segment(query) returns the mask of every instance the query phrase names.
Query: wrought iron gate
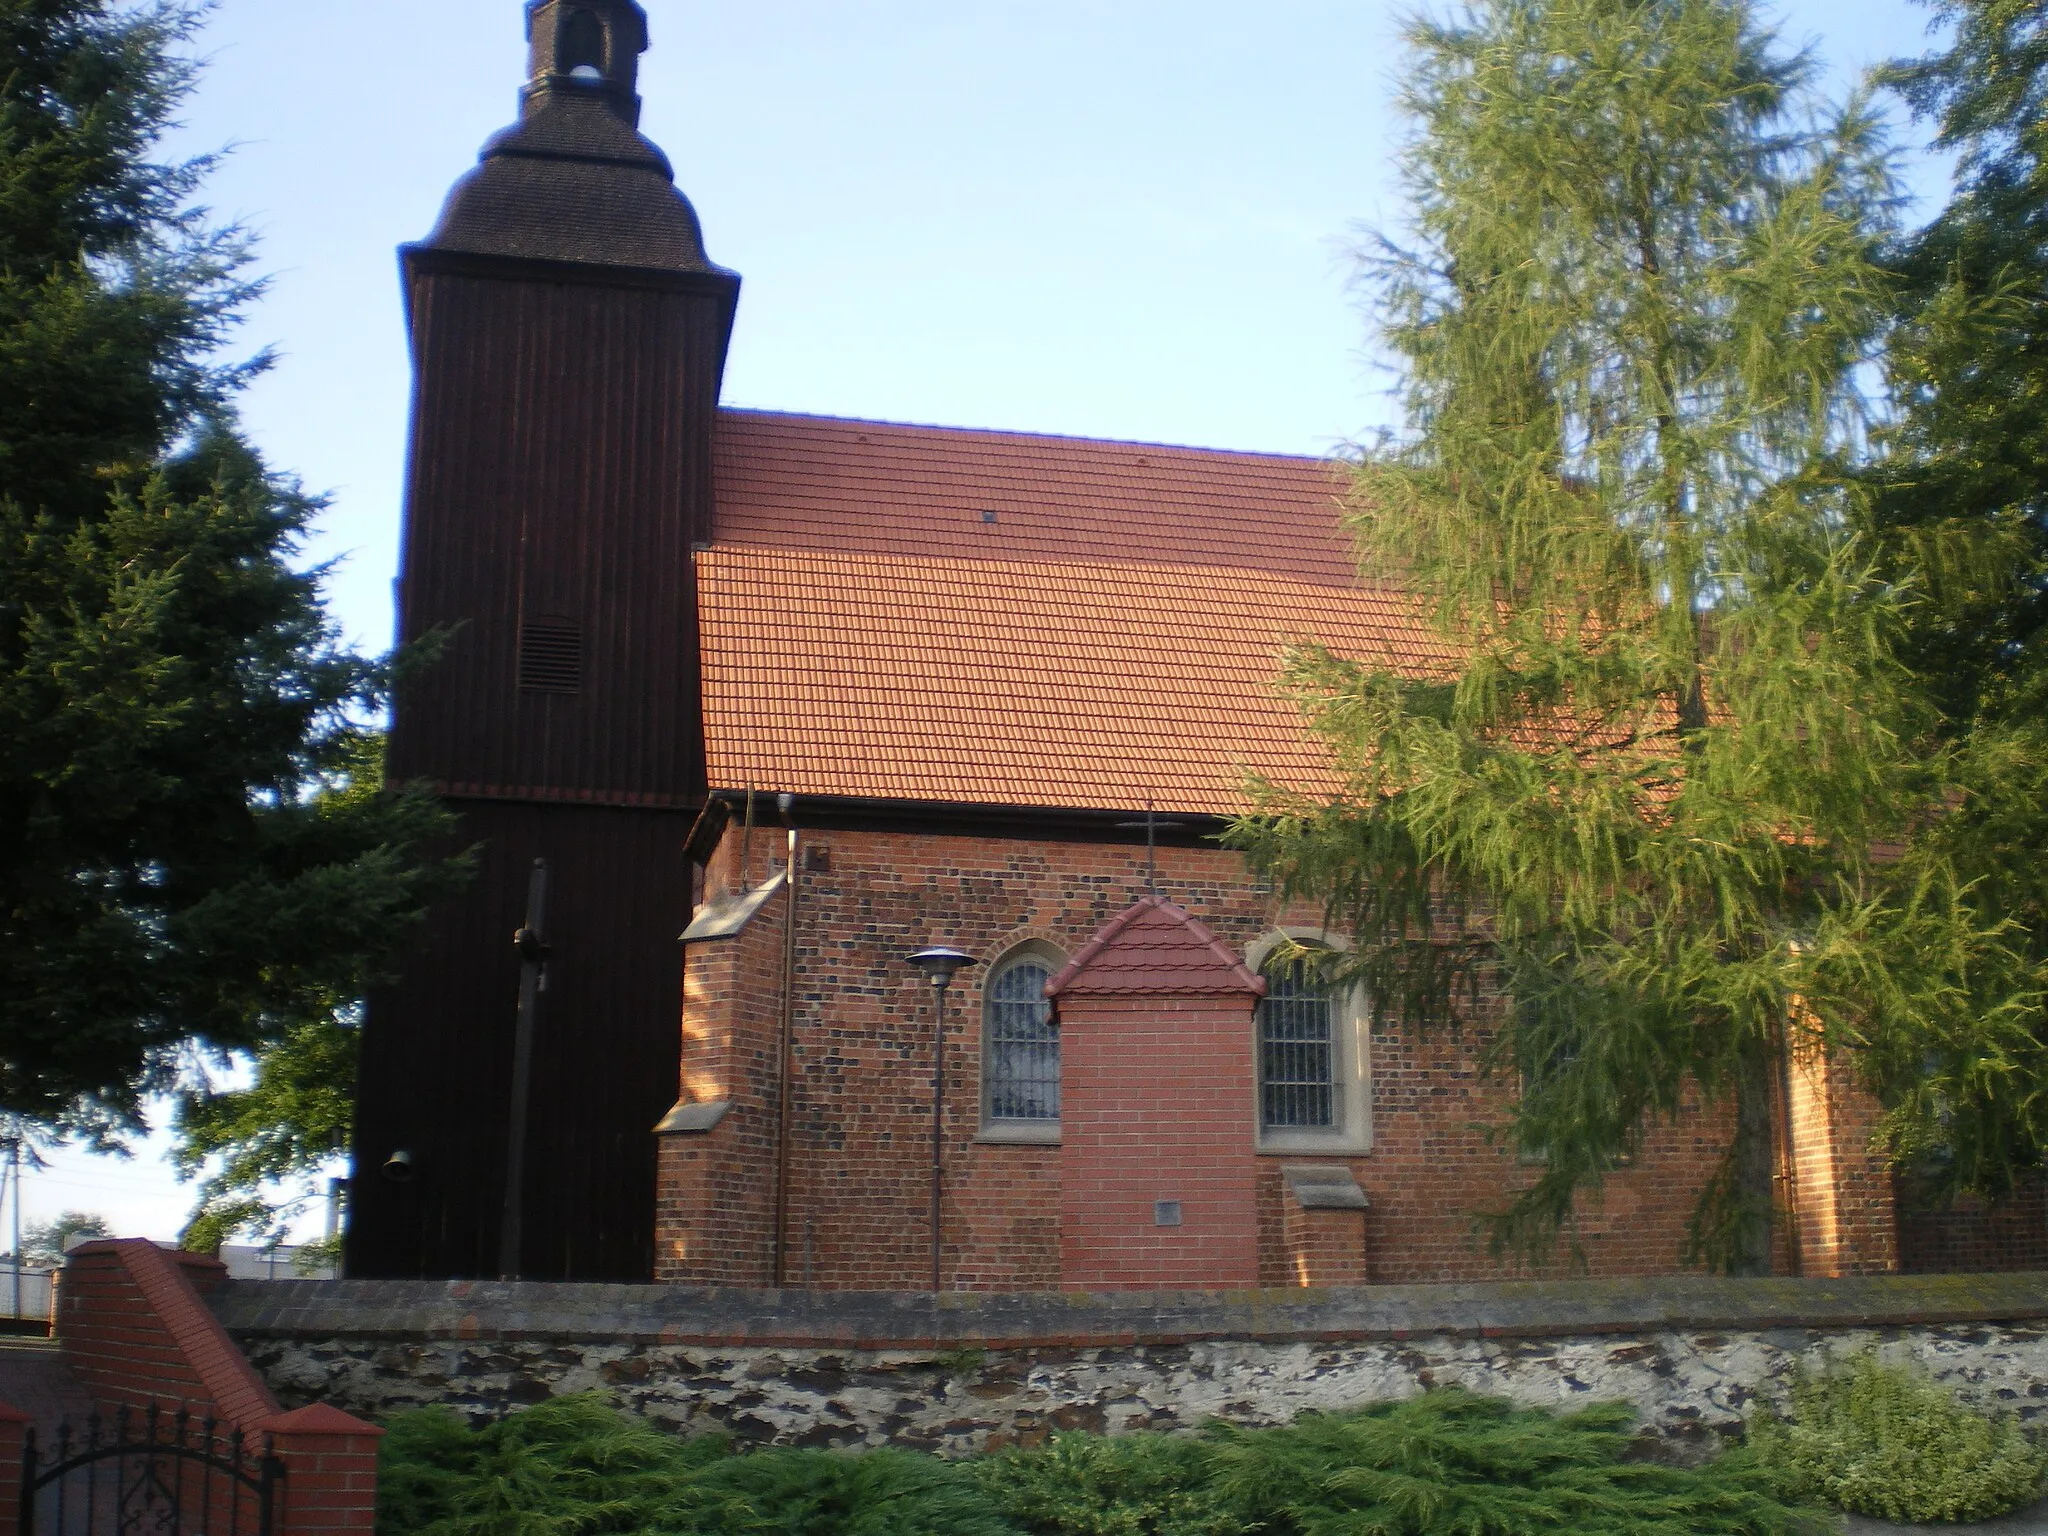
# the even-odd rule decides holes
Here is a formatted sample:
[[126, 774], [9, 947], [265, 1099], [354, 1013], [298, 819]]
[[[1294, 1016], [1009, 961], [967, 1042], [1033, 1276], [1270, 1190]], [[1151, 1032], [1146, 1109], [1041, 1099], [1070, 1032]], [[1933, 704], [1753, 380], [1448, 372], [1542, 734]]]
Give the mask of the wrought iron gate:
[[25, 1438], [18, 1536], [273, 1536], [275, 1499], [284, 1471], [267, 1438], [258, 1451], [238, 1432], [223, 1432], [212, 1417], [195, 1422], [185, 1410], [165, 1415], [154, 1404], [140, 1416], [121, 1408], [110, 1428], [96, 1413], [87, 1420], [83, 1436], [76, 1439], [68, 1422], [59, 1426], [53, 1446], [41, 1450], [32, 1427]]

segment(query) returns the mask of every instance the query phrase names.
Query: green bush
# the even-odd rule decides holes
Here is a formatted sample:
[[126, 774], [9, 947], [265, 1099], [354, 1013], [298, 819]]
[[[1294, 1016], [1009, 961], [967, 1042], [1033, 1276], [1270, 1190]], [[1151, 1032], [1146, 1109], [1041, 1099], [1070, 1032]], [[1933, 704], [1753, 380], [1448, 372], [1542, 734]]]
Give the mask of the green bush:
[[725, 1436], [677, 1437], [589, 1395], [560, 1397], [474, 1430], [448, 1410], [427, 1408], [392, 1420], [380, 1454], [379, 1536], [871, 1536], [1015, 1536], [963, 1469], [906, 1452], [841, 1453], [783, 1450], [737, 1455]]
[[905, 1451], [735, 1450], [722, 1435], [679, 1439], [588, 1396], [559, 1398], [475, 1430], [444, 1409], [409, 1413], [394, 1420], [384, 1443], [378, 1526], [383, 1536], [1060, 1536], [1619, 1536], [1778, 1536], [1829, 1529], [1830, 1519], [1783, 1504], [1775, 1477], [1742, 1451], [1695, 1470], [1633, 1461], [1628, 1409], [1609, 1404], [1562, 1417], [1452, 1390], [1339, 1415], [1309, 1416], [1286, 1428], [1250, 1431], [1217, 1426], [1201, 1437], [1062, 1435], [1045, 1447], [956, 1464]]
[[1919, 1370], [1882, 1364], [1873, 1350], [1844, 1362], [1830, 1361], [1818, 1374], [1796, 1369], [1791, 1383], [1789, 1419], [1761, 1410], [1751, 1421], [1748, 1438], [1755, 1457], [1778, 1475], [1788, 1496], [1821, 1501], [1842, 1509], [1899, 1522], [1978, 1521], [2027, 1505], [2039, 1494], [2048, 1462], [2010, 1416], [1991, 1418], [1972, 1410]]
[[708, 1490], [735, 1497], [750, 1508], [752, 1524], [733, 1523], [718, 1530], [766, 1536], [1015, 1536], [1015, 1530], [963, 1467], [909, 1451], [886, 1449], [853, 1452], [771, 1449], [730, 1457], [706, 1470], [699, 1483]]
[[1032, 1536], [1239, 1536], [1248, 1529], [1226, 1505], [1211, 1481], [1212, 1447], [1190, 1437], [1149, 1433], [1115, 1438], [1086, 1434], [1061, 1434], [1045, 1447], [999, 1454], [971, 1464], [972, 1472], [995, 1503]]
[[475, 1430], [446, 1409], [426, 1409], [394, 1417], [380, 1449], [378, 1521], [380, 1536], [599, 1536], [603, 1533], [703, 1533], [754, 1530], [751, 1510], [730, 1491], [702, 1487], [696, 1474], [729, 1454], [727, 1443], [715, 1435], [682, 1440], [639, 1418], [621, 1414], [593, 1394], [557, 1398]]
[[1631, 1410], [1624, 1404], [1601, 1404], [1562, 1416], [1450, 1389], [1349, 1414], [1305, 1417], [1283, 1430], [1216, 1429], [1216, 1483], [1242, 1520], [1267, 1536], [1533, 1536], [1543, 1532], [1576, 1536], [1771, 1536], [1831, 1530], [1832, 1518], [1781, 1503], [1773, 1478], [1738, 1451], [1695, 1470], [1632, 1459]]

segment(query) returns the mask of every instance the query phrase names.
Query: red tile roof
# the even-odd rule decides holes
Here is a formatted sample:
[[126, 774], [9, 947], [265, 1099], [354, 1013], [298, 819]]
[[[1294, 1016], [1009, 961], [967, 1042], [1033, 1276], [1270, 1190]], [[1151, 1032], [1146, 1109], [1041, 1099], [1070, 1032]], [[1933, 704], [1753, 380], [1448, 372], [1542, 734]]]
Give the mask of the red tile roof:
[[1242, 808], [1246, 770], [1295, 784], [1325, 783], [1328, 763], [1273, 685], [1282, 646], [1311, 636], [1344, 653], [1421, 664], [1435, 649], [1409, 604], [1393, 587], [1360, 582], [1338, 526], [1341, 473], [1322, 460], [728, 411], [719, 419], [717, 540], [696, 555], [702, 617], [705, 722], [711, 785], [816, 795], [1008, 805], [1229, 814]]
[[1043, 987], [1048, 999], [1068, 995], [1177, 995], [1242, 993], [1263, 996], [1267, 985], [1192, 914], [1163, 897], [1146, 896], [1109, 922]]

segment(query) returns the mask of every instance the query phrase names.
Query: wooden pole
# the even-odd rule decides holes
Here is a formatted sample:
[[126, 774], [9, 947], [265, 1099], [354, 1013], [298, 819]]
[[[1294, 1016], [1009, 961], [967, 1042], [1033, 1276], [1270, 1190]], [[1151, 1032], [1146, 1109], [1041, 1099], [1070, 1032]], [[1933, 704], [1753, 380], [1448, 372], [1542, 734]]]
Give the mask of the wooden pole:
[[544, 858], [536, 858], [530, 875], [525, 924], [515, 933], [515, 945], [521, 958], [522, 974], [515, 1032], [503, 1208], [500, 1237], [499, 1272], [502, 1279], [519, 1279], [521, 1266], [524, 1166], [530, 1104], [532, 1055], [541, 995], [545, 988], [545, 966], [548, 949], [542, 937], [548, 888], [548, 866]]

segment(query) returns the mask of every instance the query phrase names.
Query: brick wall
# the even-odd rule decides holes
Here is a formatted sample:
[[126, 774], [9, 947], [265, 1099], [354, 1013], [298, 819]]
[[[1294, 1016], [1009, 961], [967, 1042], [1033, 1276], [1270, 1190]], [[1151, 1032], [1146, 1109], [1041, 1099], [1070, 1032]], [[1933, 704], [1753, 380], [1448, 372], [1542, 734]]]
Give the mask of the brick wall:
[[206, 1304], [205, 1297], [225, 1284], [225, 1266], [210, 1257], [162, 1249], [143, 1239], [90, 1242], [70, 1251], [62, 1277], [56, 1334], [64, 1363], [103, 1412], [160, 1406], [218, 1420], [224, 1435], [243, 1434], [253, 1443], [272, 1441], [284, 1467], [282, 1511], [285, 1530], [329, 1536], [373, 1531], [379, 1429], [328, 1406], [309, 1406], [285, 1415], [260, 1376]]
[[[687, 953], [683, 979], [681, 1094], [702, 1104], [729, 1103], [725, 1117], [708, 1132], [661, 1136], [657, 1156], [656, 1278], [682, 1276], [723, 1284], [771, 1283], [777, 1065], [780, 1046], [782, 932], [791, 899], [785, 886], [737, 937], [693, 946]], [[742, 882], [742, 836], [735, 831], [719, 849], [704, 878], [706, 892], [738, 890]], [[755, 829], [744, 883], [757, 887], [779, 867], [778, 829]]]
[[1819, 1277], [1888, 1272], [1898, 1268], [1899, 1254], [1892, 1176], [1888, 1165], [1870, 1142], [1882, 1111], [1875, 1098], [1856, 1083], [1845, 1063], [1810, 1043], [1795, 1049], [1787, 1075], [1789, 1106], [1786, 1126], [1793, 1180], [1794, 1222], [1800, 1273]]
[[[1248, 1287], [1258, 1284], [1253, 1055], [1250, 1036], [1253, 995], [1115, 997], [1066, 994], [1059, 1000], [1062, 1058], [1061, 1281], [1068, 1289], [1097, 1290], [1187, 1286]], [[1170, 1201], [1175, 1224], [1160, 1225], [1157, 1202]]]
[[234, 1429], [247, 1431], [279, 1412], [274, 1398], [203, 1304], [201, 1293], [225, 1281], [225, 1265], [198, 1254], [168, 1252], [142, 1239], [87, 1242], [69, 1254], [60, 1286], [57, 1335], [64, 1363], [98, 1404], [143, 1409], [154, 1403], [190, 1408], [196, 1416], [212, 1415]]
[[1946, 1203], [1935, 1202], [1922, 1182], [1904, 1175], [1895, 1184], [1899, 1218], [1900, 1268], [1906, 1273], [2048, 1271], [2048, 1181], [2037, 1174], [2022, 1181], [2009, 1197], [1996, 1201], [1968, 1195]]
[[262, 1426], [285, 1466], [283, 1530], [290, 1536], [368, 1536], [375, 1530], [378, 1449], [384, 1430], [327, 1404], [312, 1404], [267, 1420]]
[[0, 1511], [14, 1511], [19, 1508], [22, 1483], [24, 1441], [32, 1423], [31, 1415], [12, 1404], [0, 1402]]
[[1281, 1195], [1283, 1248], [1281, 1256], [1286, 1282], [1303, 1287], [1339, 1287], [1365, 1284], [1369, 1273], [1365, 1232], [1366, 1208], [1362, 1193], [1348, 1169], [1340, 1165], [1291, 1164]]
[[[928, 943], [954, 944], [982, 959], [954, 982], [949, 999], [944, 1282], [948, 1289], [1047, 1289], [1059, 1286], [1059, 1148], [980, 1141], [981, 986], [994, 961], [1031, 939], [1072, 955], [1147, 889], [1142, 847], [880, 832], [806, 831], [801, 884], [797, 913], [787, 1281], [822, 1288], [916, 1288], [928, 1283], [930, 993], [902, 958]], [[768, 1283], [766, 1212], [772, 1206], [774, 1069], [778, 1041], [783, 899], [778, 896], [741, 939], [691, 947], [686, 962], [683, 1085], [694, 1098], [730, 1098], [732, 1110], [712, 1133], [666, 1138], [662, 1154], [657, 1280], [757, 1285]], [[1507, 1148], [1489, 1146], [1478, 1126], [1504, 1117], [1514, 1084], [1480, 1080], [1477, 1061], [1491, 1026], [1489, 1005], [1426, 1038], [1376, 1022], [1370, 1036], [1372, 1151], [1345, 1159], [1373, 1203], [1364, 1219], [1367, 1278], [1374, 1283], [1489, 1278], [1516, 1272], [1474, 1233], [1473, 1218], [1534, 1174]], [[1578, 1214], [1576, 1237], [1592, 1275], [1661, 1274], [1677, 1269], [1692, 1199], [1727, 1144], [1728, 1116], [1693, 1099]], [[1239, 953], [1280, 925], [1313, 925], [1314, 911], [1281, 908], [1233, 852], [1162, 847], [1159, 887]], [[1258, 1243], [1263, 1284], [1298, 1284], [1286, 1243], [1280, 1157], [1257, 1158]], [[708, 871], [708, 892], [736, 883], [740, 832], [729, 830]], [[755, 832], [755, 881], [780, 859], [780, 833]]]

